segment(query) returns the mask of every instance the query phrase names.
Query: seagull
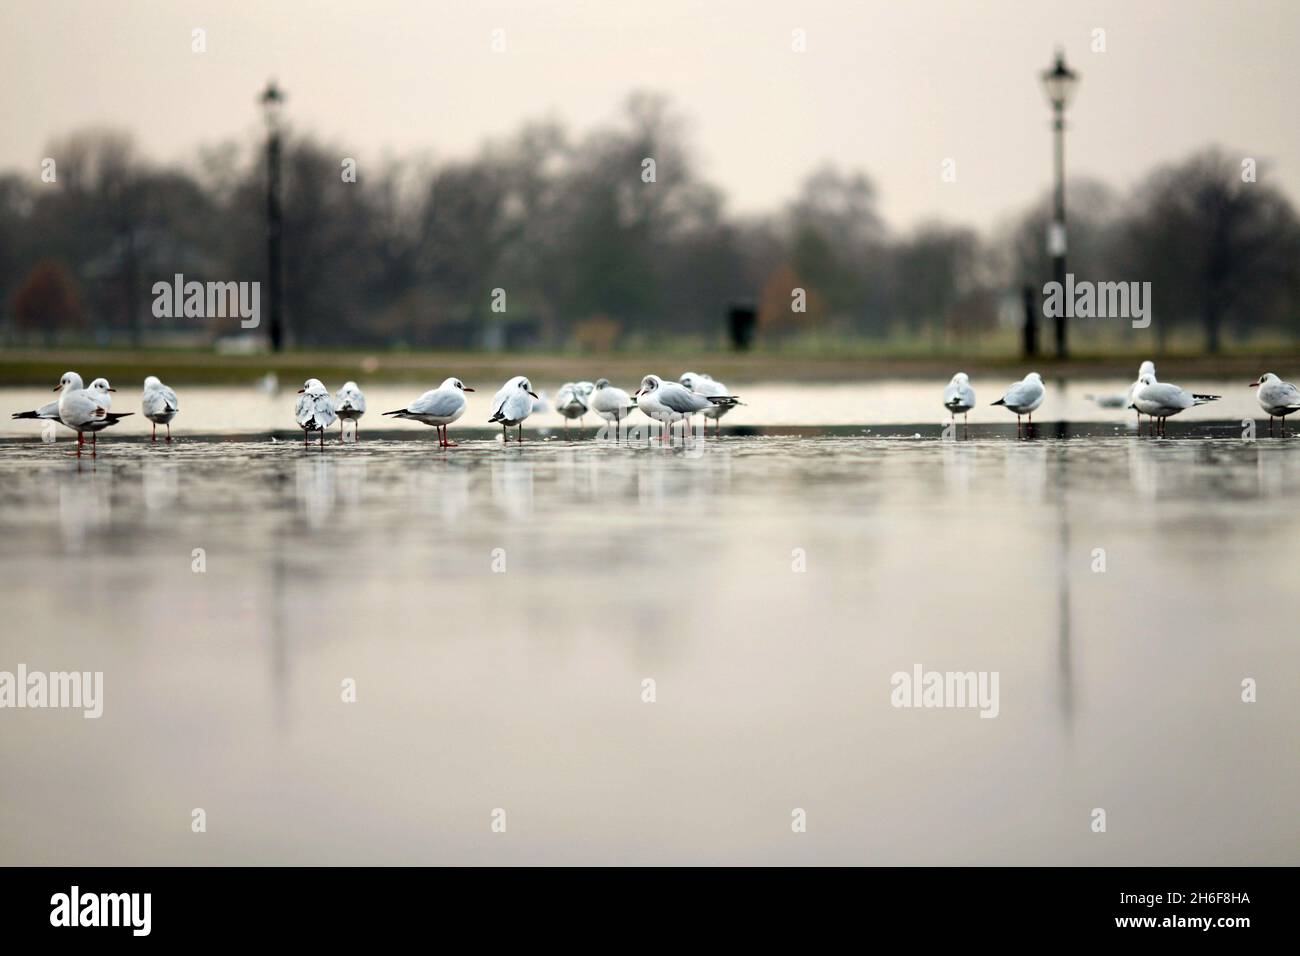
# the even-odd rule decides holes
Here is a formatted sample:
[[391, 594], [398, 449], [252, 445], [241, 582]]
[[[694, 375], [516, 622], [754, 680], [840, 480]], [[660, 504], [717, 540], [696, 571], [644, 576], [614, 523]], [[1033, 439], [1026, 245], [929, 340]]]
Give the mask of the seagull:
[[[59, 403], [57, 399], [34, 410], [15, 413], [11, 415], [11, 419], [32, 419], [60, 421], [58, 407]], [[84, 389], [84, 384], [80, 375], [75, 372], [69, 371], [64, 373], [59, 382], [52, 390], [56, 393], [63, 391], [78, 391]]]
[[468, 404], [463, 392], [474, 392], [473, 388], [467, 387], [457, 378], [449, 377], [437, 388], [425, 392], [405, 408], [383, 413], [387, 415], [421, 422], [435, 427], [438, 431], [440, 447], [455, 446], [447, 439], [446, 426], [461, 417]]
[[976, 401], [974, 391], [969, 384], [969, 376], [963, 372], [959, 372], [954, 375], [945, 389], [943, 399], [944, 407], [950, 410], [954, 427], [956, 413], [962, 413], [964, 417], [964, 424], [968, 425], [968, 413], [975, 405]]
[[307, 444], [309, 433], [314, 430], [321, 431], [320, 444], [323, 449], [324, 432], [335, 421], [337, 417], [332, 399], [325, 387], [318, 379], [309, 378], [298, 391], [299, 397], [295, 409], [296, 422], [304, 429], [304, 448]]
[[687, 372], [680, 376], [679, 383], [694, 393], [706, 398], [717, 397], [731, 397], [736, 399], [733, 403], [724, 405], [712, 405], [703, 410], [703, 417], [715, 419], [715, 434], [720, 433], [720, 418], [735, 406], [745, 404], [730, 394], [726, 386], [706, 374]]
[[648, 416], [663, 423], [666, 427], [661, 436], [661, 441], [666, 439], [674, 421], [688, 421], [691, 415], [716, 405], [735, 405], [738, 400], [733, 396], [705, 396], [697, 394], [678, 382], [666, 382], [658, 376], [652, 374], [645, 376], [635, 394], [639, 408]]
[[132, 413], [110, 413], [112, 387], [105, 378], [96, 378], [88, 389], [63, 388], [58, 405], [59, 419], [64, 425], [78, 432], [77, 456], [80, 457], [84, 441], [84, 432], [92, 433], [92, 455], [97, 454], [97, 432], [114, 424]]
[[156, 425], [161, 423], [167, 426], [167, 442], [171, 443], [170, 432], [170, 422], [178, 412], [179, 404], [175, 391], [164, 384], [155, 376], [148, 376], [144, 381], [143, 390], [142, 411], [145, 417], [153, 423], [152, 441], [156, 443]]
[[1004, 406], [1017, 415], [1017, 432], [1019, 438], [1021, 426], [1020, 419], [1022, 415], [1028, 415], [1028, 426], [1032, 429], [1032, 412], [1040, 406], [1045, 396], [1045, 390], [1040, 374], [1032, 371], [1022, 380], [1013, 384], [1006, 392], [1002, 398], [991, 404]]
[[335, 411], [339, 418], [340, 430], [340, 441], [343, 442], [344, 420], [350, 420], [354, 422], [354, 444], [357, 439], [359, 428], [359, 420], [364, 414], [366, 410], [365, 396], [354, 381], [347, 381], [335, 396]]
[[1255, 382], [1248, 387], [1258, 387], [1257, 397], [1260, 405], [1269, 415], [1270, 436], [1273, 432], [1273, 417], [1282, 418], [1282, 431], [1285, 438], [1285, 417], [1289, 414], [1300, 411], [1300, 390], [1295, 385], [1282, 381], [1273, 373], [1265, 373]]
[[1163, 436], [1165, 431], [1165, 420], [1169, 417], [1191, 407], [1218, 400], [1221, 396], [1192, 394], [1174, 384], [1158, 383], [1153, 373], [1141, 377], [1138, 383], [1141, 387], [1136, 390], [1132, 406], [1140, 412], [1153, 417], [1153, 427], [1158, 429], [1157, 433]]
[[561, 386], [557, 394], [555, 403], [556, 409], [565, 419], [564, 427], [567, 436], [568, 424], [571, 419], [578, 418], [581, 426], [581, 420], [589, 409], [590, 398], [595, 387], [591, 382], [584, 381], [575, 383], [571, 382]]
[[608, 422], [615, 423], [616, 436], [618, 433], [618, 423], [637, 407], [637, 402], [630, 397], [627, 392], [611, 385], [608, 379], [601, 378], [596, 381], [590, 403], [590, 408]]
[[522, 442], [522, 421], [530, 415], [534, 408], [534, 402], [538, 397], [527, 378], [523, 376], [516, 376], [507, 381], [493, 398], [493, 413], [489, 421], [493, 423], [501, 423], [503, 430], [503, 441], [508, 441], [507, 426], [518, 426], [517, 442]]
[[[1129, 388], [1129, 399], [1127, 407], [1132, 407], [1137, 393], [1144, 385], [1143, 379], [1148, 377], [1152, 383], [1157, 382], [1155, 366], [1152, 361], [1148, 360], [1141, 363], [1137, 379]], [[1141, 430], [1141, 414], [1140, 410], [1137, 414], [1139, 434]]]

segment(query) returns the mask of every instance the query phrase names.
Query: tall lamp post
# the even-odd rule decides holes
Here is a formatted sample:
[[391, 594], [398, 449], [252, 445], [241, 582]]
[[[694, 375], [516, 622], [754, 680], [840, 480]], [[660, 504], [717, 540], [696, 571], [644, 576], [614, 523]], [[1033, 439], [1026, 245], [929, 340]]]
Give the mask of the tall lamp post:
[[[1055, 183], [1054, 213], [1048, 236], [1048, 251], [1052, 258], [1054, 279], [1064, 290], [1066, 279], [1066, 231], [1064, 153], [1065, 110], [1069, 105], [1077, 88], [1079, 76], [1065, 65], [1064, 51], [1058, 49], [1053, 67], [1041, 74], [1042, 83], [1053, 112]], [[1067, 337], [1067, 321], [1064, 308], [1055, 317], [1055, 337], [1057, 358], [1062, 359], [1068, 356]]]
[[271, 79], [260, 97], [268, 132], [267, 147], [267, 240], [269, 337], [272, 350], [277, 353], [283, 349], [285, 334], [282, 300], [282, 269], [281, 246], [283, 226], [280, 183], [281, 175], [281, 117], [285, 96]]

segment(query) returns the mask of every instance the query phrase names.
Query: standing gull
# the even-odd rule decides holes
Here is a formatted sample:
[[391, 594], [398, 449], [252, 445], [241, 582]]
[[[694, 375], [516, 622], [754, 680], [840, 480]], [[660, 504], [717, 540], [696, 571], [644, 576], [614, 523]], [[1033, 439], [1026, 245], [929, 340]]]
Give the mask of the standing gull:
[[304, 447], [306, 447], [311, 431], [320, 431], [320, 445], [323, 450], [324, 431], [337, 419], [333, 402], [323, 383], [314, 378], [309, 378], [298, 391], [299, 396], [295, 409], [296, 421], [304, 431]]
[[435, 427], [438, 431], [440, 447], [450, 447], [456, 445], [448, 441], [446, 427], [461, 417], [468, 404], [463, 392], [474, 392], [473, 388], [467, 387], [456, 377], [448, 377], [438, 388], [427, 391], [405, 408], [387, 412], [382, 414], [417, 421]]
[[[660, 439], [665, 441], [674, 421], [686, 422], [691, 415], [716, 405], [730, 405], [738, 403], [734, 396], [703, 396], [693, 392], [678, 382], [666, 382], [656, 375], [646, 375], [635, 394], [639, 408], [650, 418], [660, 421], [665, 427]], [[683, 438], [687, 428], [683, 425]]]
[[706, 419], [711, 418], [715, 421], [715, 434], [720, 434], [720, 418], [737, 405], [745, 404], [736, 397], [731, 395], [727, 387], [707, 374], [687, 372], [680, 376], [679, 383], [694, 393], [706, 398], [721, 397], [729, 397], [735, 399], [731, 403], [710, 405], [704, 409], [702, 413]]
[[590, 403], [591, 409], [608, 422], [614, 422], [616, 438], [619, 432], [619, 423], [638, 405], [627, 392], [611, 385], [607, 378], [599, 378], [595, 384]]
[[964, 417], [964, 425], [968, 426], [968, 413], [975, 405], [976, 401], [974, 391], [970, 385], [968, 375], [963, 372], [959, 372], [954, 375], [945, 389], [943, 399], [944, 407], [948, 409], [952, 415], [952, 421], [955, 427], [955, 415], [961, 413]]
[[[11, 415], [11, 419], [31, 419], [61, 421], [58, 408], [60, 400], [56, 399], [34, 410], [15, 413]], [[64, 373], [59, 382], [52, 390], [56, 393], [67, 391], [78, 391], [84, 388], [83, 380], [78, 373], [69, 371]]]
[[344, 441], [344, 420], [351, 420], [354, 424], [353, 437], [354, 443], [358, 440], [359, 420], [366, 412], [366, 403], [365, 396], [354, 381], [347, 381], [335, 395], [335, 411], [339, 418], [340, 430], [340, 442]]
[[581, 427], [581, 420], [589, 409], [589, 402], [595, 387], [591, 382], [584, 381], [575, 383], [571, 382], [561, 386], [556, 396], [555, 406], [557, 411], [563, 416], [566, 436], [570, 419], [578, 419]]
[[1286, 436], [1285, 417], [1300, 410], [1300, 390], [1295, 385], [1283, 381], [1273, 373], [1265, 373], [1248, 387], [1258, 387], [1257, 397], [1260, 405], [1269, 415], [1269, 424], [1270, 436], [1273, 432], [1273, 420], [1276, 416], [1282, 419], [1282, 434]]
[[1164, 435], [1167, 418], [1189, 408], [1217, 400], [1221, 396], [1193, 394], [1175, 385], [1156, 381], [1154, 374], [1148, 374], [1139, 379], [1140, 388], [1136, 390], [1133, 405], [1140, 413], [1150, 415], [1153, 420], [1152, 426], [1155, 434]]
[[518, 426], [517, 443], [522, 443], [522, 422], [533, 412], [534, 402], [538, 398], [526, 376], [516, 376], [507, 381], [493, 398], [493, 413], [489, 421], [493, 423], [501, 423], [503, 430], [503, 442], [508, 442], [507, 427]]
[[92, 433], [92, 454], [97, 456], [97, 432], [114, 424], [132, 413], [110, 413], [111, 393], [115, 391], [105, 378], [97, 378], [88, 389], [63, 389], [59, 401], [59, 418], [61, 422], [78, 433], [78, 443], [77, 454], [79, 458], [84, 444], [84, 432]]
[[[1152, 382], [1157, 382], [1155, 366], [1152, 361], [1148, 360], [1141, 363], [1137, 379], [1130, 387], [1128, 391], [1128, 401], [1125, 407], [1133, 407], [1137, 392], [1144, 387], [1144, 379], [1148, 378]], [[1137, 411], [1138, 431], [1140, 435], [1142, 413]]]
[[144, 381], [143, 387], [142, 410], [145, 417], [153, 423], [151, 440], [156, 443], [156, 424], [165, 424], [167, 428], [166, 441], [170, 443], [170, 422], [178, 412], [179, 404], [175, 391], [164, 384], [155, 376], [148, 376]]
[[1028, 427], [1032, 429], [1032, 412], [1040, 406], [1045, 396], [1045, 390], [1040, 374], [1032, 371], [1025, 378], [1011, 386], [1002, 398], [991, 404], [1004, 406], [1017, 415], [1017, 433], [1019, 438], [1021, 431], [1021, 415], [1028, 415]]

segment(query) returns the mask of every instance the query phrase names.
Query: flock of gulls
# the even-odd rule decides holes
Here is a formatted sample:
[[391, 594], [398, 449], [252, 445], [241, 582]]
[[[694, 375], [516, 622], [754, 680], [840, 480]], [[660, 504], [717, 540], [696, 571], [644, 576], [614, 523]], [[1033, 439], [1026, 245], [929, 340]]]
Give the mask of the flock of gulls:
[[[706, 374], [686, 372], [676, 382], [647, 374], [632, 394], [612, 385], [607, 379], [566, 383], [558, 389], [554, 408], [564, 419], [566, 436], [571, 422], [591, 412], [617, 426], [635, 409], [664, 425], [660, 441], [668, 439], [673, 425], [680, 422], [684, 438], [696, 413], [715, 421], [715, 434], [720, 433], [720, 418], [742, 401], [724, 385]], [[79, 454], [89, 433], [93, 455], [97, 449], [97, 434], [134, 413], [111, 412], [113, 389], [106, 378], [95, 378], [87, 389], [78, 373], [66, 371], [54, 389], [59, 399], [34, 410], [14, 413], [11, 418], [56, 421], [77, 432]], [[1137, 379], [1125, 393], [1088, 397], [1101, 407], [1136, 410], [1140, 435], [1143, 415], [1149, 416], [1150, 434], [1164, 435], [1166, 419], [1188, 408], [1217, 400], [1220, 396], [1196, 394], [1156, 378], [1154, 362], [1142, 362]], [[310, 377], [299, 390], [294, 415], [307, 444], [313, 431], [319, 433], [322, 448], [326, 431], [337, 421], [344, 442], [345, 422], [352, 421], [354, 442], [367, 399], [355, 381], [349, 381], [332, 396], [320, 380]], [[381, 414], [419, 422], [436, 428], [440, 447], [452, 447], [446, 428], [461, 417], [469, 404], [464, 394], [475, 390], [451, 376], [404, 407]], [[503, 442], [510, 441], [509, 428], [516, 428], [516, 442], [523, 442], [522, 421], [546, 407], [526, 376], [514, 376], [500, 388], [493, 399], [490, 423], [501, 424]], [[1257, 389], [1258, 402], [1268, 415], [1271, 435], [1275, 418], [1281, 419], [1285, 435], [1285, 417], [1300, 410], [1300, 389], [1267, 372], [1248, 385]], [[151, 375], [143, 383], [141, 414], [152, 423], [151, 441], [157, 442], [157, 426], [166, 426], [165, 441], [171, 442], [170, 424], [181, 408], [175, 391]], [[1032, 413], [1041, 406], [1047, 393], [1040, 373], [1032, 372], [1011, 386], [995, 404], [1017, 415], [1017, 435], [1021, 435], [1022, 417], [1032, 426]], [[957, 372], [943, 392], [943, 404], [955, 420], [960, 413], [965, 426], [977, 401], [967, 373]]]
[[[1192, 393], [1174, 384], [1158, 382], [1154, 362], [1144, 360], [1139, 369], [1138, 376], [1126, 392], [1105, 396], [1086, 396], [1099, 406], [1106, 408], [1125, 408], [1136, 411], [1138, 431], [1141, 435], [1143, 414], [1149, 417], [1149, 433], [1164, 436], [1166, 420], [1186, 409], [1218, 400], [1221, 396]], [[1281, 419], [1285, 435], [1285, 417], [1300, 410], [1300, 390], [1271, 373], [1265, 373], [1247, 386], [1259, 389], [1257, 396], [1260, 405], [1269, 416], [1269, 430], [1272, 435], [1274, 418]], [[1005, 407], [1017, 415], [1017, 434], [1021, 433], [1023, 416], [1032, 426], [1032, 413], [1040, 407], [1047, 393], [1040, 373], [1032, 372], [1014, 384], [993, 405]], [[975, 395], [965, 372], [958, 372], [951, 380], [944, 393], [944, 406], [952, 413], [954, 424], [956, 414], [966, 415], [975, 405]]]

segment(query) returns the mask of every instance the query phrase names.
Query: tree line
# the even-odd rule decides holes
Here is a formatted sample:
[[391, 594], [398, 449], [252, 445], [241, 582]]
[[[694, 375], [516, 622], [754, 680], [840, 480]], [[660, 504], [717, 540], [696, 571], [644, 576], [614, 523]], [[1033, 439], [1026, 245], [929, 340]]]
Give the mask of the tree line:
[[[393, 158], [359, 165], [347, 150], [308, 135], [288, 135], [283, 151], [284, 297], [290, 340], [300, 346], [589, 349], [648, 348], [673, 340], [700, 347], [724, 345], [726, 309], [752, 302], [762, 344], [775, 347], [834, 347], [895, 339], [927, 347], [960, 347], [1001, 335], [1013, 341], [1024, 287], [1039, 293], [1052, 272], [1045, 245], [1052, 204], [1046, 194], [986, 233], [935, 221], [904, 232], [889, 230], [878, 212], [878, 192], [867, 173], [826, 165], [809, 176], [785, 206], [762, 216], [730, 214], [722, 188], [700, 177], [683, 120], [663, 97], [633, 95], [616, 121], [577, 136], [555, 122], [532, 123], [466, 159]], [[182, 344], [239, 334], [238, 323], [154, 316], [152, 287], [180, 273], [195, 282], [266, 280], [266, 168], [261, 144], [229, 142], [205, 149], [190, 165], [163, 166], [141, 157], [126, 133], [92, 128], [50, 143], [53, 182], [34, 172], [0, 174], [0, 341]], [[1193, 337], [1209, 352], [1262, 335], [1294, 337], [1300, 306], [1300, 226], [1293, 205], [1254, 161], [1211, 147], [1153, 170], [1127, 193], [1089, 179], [1070, 181], [1069, 269], [1081, 280], [1152, 282], [1155, 348]], [[1071, 335], [1086, 348], [1090, 330], [1076, 327]]]

